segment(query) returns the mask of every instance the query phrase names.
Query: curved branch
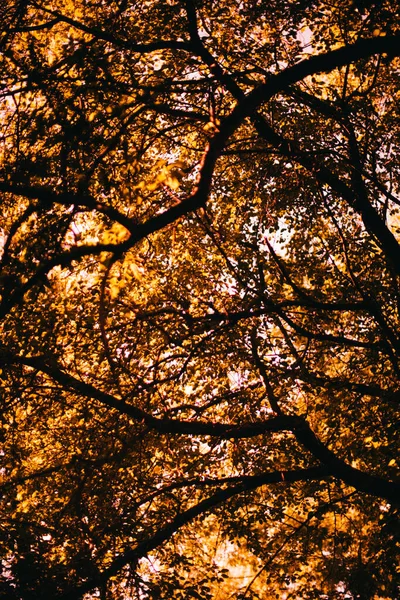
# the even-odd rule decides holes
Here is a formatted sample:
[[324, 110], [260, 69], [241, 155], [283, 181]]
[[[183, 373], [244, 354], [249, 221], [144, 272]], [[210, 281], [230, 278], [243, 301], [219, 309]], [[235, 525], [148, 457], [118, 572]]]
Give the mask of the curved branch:
[[251, 422], [238, 425], [234, 424], [214, 423], [203, 421], [187, 421], [161, 417], [155, 417], [149, 413], [129, 403], [78, 379], [60, 369], [56, 362], [51, 362], [42, 357], [22, 357], [14, 356], [0, 348], [0, 358], [4, 364], [17, 364], [24, 365], [43, 372], [64, 387], [92, 400], [96, 400], [107, 406], [140, 422], [159, 433], [199, 435], [208, 435], [214, 437], [224, 437], [228, 439], [239, 439], [253, 437], [269, 432], [291, 431], [303, 423], [302, 418], [291, 416], [280, 416], [258, 423]]
[[[256, 112], [260, 105], [268, 101], [275, 95], [308, 76], [330, 71], [360, 59], [385, 52], [397, 57], [400, 53], [400, 35], [360, 40], [353, 44], [309, 58], [272, 76], [268, 80], [246, 96], [233, 80], [228, 81], [229, 89], [238, 100], [237, 105], [223, 123], [209, 146], [212, 151], [205, 161], [205, 176], [209, 172], [214, 156], [220, 153], [228, 140], [247, 117], [252, 117], [256, 128], [259, 134], [286, 156], [291, 157], [313, 173], [317, 180], [328, 185], [343, 197], [362, 217], [366, 229], [377, 239], [396, 273], [400, 275], [400, 247], [395, 237], [365, 196], [361, 196], [353, 190], [313, 155], [298, 148], [292, 140], [287, 140], [274, 131]], [[220, 76], [222, 81], [227, 84], [227, 75], [223, 72]]]
[[400, 501], [400, 482], [391, 482], [384, 479], [361, 471], [349, 465], [339, 458], [320, 441], [311, 429], [305, 419], [302, 425], [294, 431], [296, 438], [308, 451], [331, 471], [334, 476], [358, 490], [379, 497], [384, 498], [391, 503], [398, 505]]
[[2, 361], [7, 364], [21, 364], [40, 370], [65, 387], [92, 400], [96, 400], [107, 406], [127, 415], [159, 433], [191, 435], [203, 435], [228, 439], [246, 439], [273, 432], [292, 432], [303, 447], [310, 452], [312, 456], [328, 468], [330, 474], [360, 491], [385, 499], [394, 504], [399, 503], [400, 493], [400, 483], [388, 481], [384, 479], [361, 471], [348, 465], [345, 461], [341, 460], [319, 440], [303, 417], [282, 414], [263, 421], [238, 424], [213, 423], [200, 420], [196, 421], [180, 420], [162, 417], [155, 417], [149, 413], [112, 395], [97, 389], [93, 386], [77, 379], [63, 371], [55, 364], [51, 364], [41, 357], [16, 357], [3, 350], [0, 354]]
[[[73, 260], [89, 254], [103, 251], [124, 252], [146, 237], [164, 228], [178, 219], [202, 207], [206, 204], [211, 186], [215, 166], [228, 140], [245, 119], [253, 113], [263, 103], [279, 92], [309, 75], [324, 72], [328, 72], [349, 62], [383, 52], [392, 52], [396, 48], [395, 56], [400, 54], [400, 35], [360, 40], [354, 44], [307, 59], [271, 77], [268, 81], [246, 96], [240, 91], [241, 98], [232, 112], [223, 122], [220, 128], [207, 146], [203, 157], [198, 184], [191, 194], [177, 204], [139, 224], [126, 217], [124, 224], [131, 233], [129, 240], [117, 246], [107, 246], [80, 247], [71, 252], [49, 261], [17, 292], [4, 303], [0, 314], [0, 318], [6, 314], [40, 278], [56, 265], [67, 265]], [[368, 203], [357, 201], [356, 207], [362, 215], [366, 227], [379, 239], [384, 250], [394, 269], [400, 274], [400, 247], [396, 239], [381, 220], [372, 206]], [[314, 174], [319, 180], [329, 184], [350, 203], [355, 204], [352, 190], [324, 166], [315, 165]], [[273, 131], [265, 121], [258, 117], [257, 123], [261, 130], [280, 150], [293, 154], [290, 144]], [[57, 195], [63, 203], [66, 199], [63, 194], [59, 195], [46, 190], [41, 190], [45, 201], [57, 202]], [[299, 151], [295, 155], [296, 160], [303, 160], [309, 165], [309, 156], [307, 152], [303, 157]], [[0, 188], [4, 191], [13, 191], [9, 185], [3, 182]], [[37, 188], [32, 192], [26, 187], [26, 193], [37, 193]], [[66, 194], [73, 203], [73, 195]], [[237, 92], [239, 86], [234, 84]]]
[[309, 469], [281, 472], [281, 471], [243, 478], [238, 485], [217, 491], [216, 493], [176, 516], [174, 520], [158, 530], [155, 534], [137, 545], [136, 547], [128, 549], [120, 555], [98, 576], [89, 580], [72, 590], [58, 596], [59, 600], [78, 600], [86, 593], [102, 585], [119, 572], [126, 565], [131, 563], [136, 564], [138, 560], [157, 548], [168, 540], [183, 527], [198, 517], [217, 507], [231, 498], [242, 493], [254, 490], [264, 485], [292, 483], [300, 481], [323, 480], [331, 475], [325, 467], [314, 467]]
[[59, 22], [64, 22], [78, 30], [93, 36], [95, 39], [105, 41], [111, 43], [120, 48], [140, 53], [150, 53], [159, 50], [167, 49], [191, 51], [191, 45], [187, 42], [176, 40], [162, 40], [154, 42], [144, 43], [135, 43], [128, 40], [123, 40], [108, 32], [102, 29], [85, 24], [77, 20], [67, 16], [58, 11], [38, 6], [42, 10], [48, 14], [52, 15]]

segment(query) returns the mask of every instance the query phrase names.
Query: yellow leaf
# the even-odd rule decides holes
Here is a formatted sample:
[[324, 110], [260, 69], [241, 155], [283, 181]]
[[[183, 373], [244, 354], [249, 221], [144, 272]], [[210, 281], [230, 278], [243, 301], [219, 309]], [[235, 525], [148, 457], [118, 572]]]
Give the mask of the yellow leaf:
[[130, 266], [130, 270], [133, 276], [136, 280], [141, 281], [143, 278], [143, 274], [139, 267], [134, 263], [131, 263]]
[[127, 229], [122, 225], [119, 222], [114, 223], [110, 229], [103, 234], [103, 240], [102, 238], [103, 243], [108, 243], [113, 244], [121, 242], [125, 240], [129, 237], [129, 233]]

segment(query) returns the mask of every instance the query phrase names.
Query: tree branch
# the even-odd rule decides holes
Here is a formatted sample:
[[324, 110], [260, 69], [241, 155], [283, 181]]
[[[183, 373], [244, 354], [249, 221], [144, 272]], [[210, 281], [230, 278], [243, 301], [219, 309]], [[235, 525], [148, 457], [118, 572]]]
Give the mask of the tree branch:
[[264, 485], [293, 483], [300, 481], [324, 480], [331, 475], [325, 467], [314, 467], [309, 469], [290, 471], [278, 471], [261, 475], [248, 477], [242, 480], [238, 485], [220, 490], [182, 513], [177, 515], [174, 520], [158, 530], [155, 534], [133, 548], [128, 549], [115, 559], [98, 577], [92, 578], [74, 589], [58, 596], [59, 600], [77, 600], [86, 593], [102, 585], [119, 572], [126, 564], [136, 564], [140, 558], [144, 557], [170, 539], [183, 527], [198, 517], [205, 514], [233, 497], [242, 493], [254, 490]]
[[96, 388], [91, 385], [79, 380], [63, 371], [55, 364], [51, 364], [41, 357], [17, 357], [1, 349], [0, 356], [4, 364], [21, 364], [40, 370], [65, 387], [92, 400], [96, 400], [144, 424], [149, 428], [160, 433], [192, 435], [203, 435], [228, 439], [246, 439], [273, 432], [292, 432], [296, 438], [313, 456], [329, 469], [331, 474], [356, 489], [387, 500], [395, 504], [399, 502], [400, 494], [400, 483], [392, 482], [360, 471], [348, 465], [340, 459], [319, 440], [303, 417], [279, 414], [278, 416], [262, 421], [238, 424], [212, 423], [200, 420], [188, 421], [159, 417], [155, 417], [147, 412]]

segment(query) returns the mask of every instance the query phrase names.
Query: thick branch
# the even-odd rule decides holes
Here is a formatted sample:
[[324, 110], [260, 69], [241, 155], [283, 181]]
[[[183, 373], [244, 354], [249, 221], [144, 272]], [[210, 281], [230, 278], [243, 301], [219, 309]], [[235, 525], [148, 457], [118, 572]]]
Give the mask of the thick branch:
[[127, 564], [136, 564], [138, 560], [151, 552], [173, 537], [175, 533], [195, 519], [220, 505], [236, 495], [253, 490], [264, 485], [277, 484], [326, 479], [331, 473], [324, 467], [315, 467], [308, 469], [282, 472], [278, 471], [261, 475], [244, 478], [238, 485], [220, 490], [182, 513], [177, 515], [173, 521], [160, 529], [152, 536], [135, 547], [127, 550], [115, 559], [109, 567], [102, 572], [99, 576], [88, 581], [73, 590], [59, 596], [59, 600], [77, 600], [86, 593], [103, 584], [116, 574]]
[[384, 479], [361, 471], [352, 467], [339, 458], [320, 441], [311, 429], [305, 420], [302, 427], [297, 428], [294, 432], [297, 440], [312, 453], [312, 455], [328, 468], [335, 477], [358, 490], [378, 497], [384, 498], [388, 501], [395, 504], [399, 504], [400, 500], [400, 483], [388, 481]]
[[251, 422], [238, 425], [234, 424], [214, 423], [203, 421], [188, 421], [159, 417], [155, 417], [149, 413], [121, 399], [100, 390], [89, 384], [79, 380], [62, 370], [57, 365], [41, 357], [16, 357], [3, 351], [0, 354], [3, 364], [21, 364], [41, 371], [49, 376], [55, 381], [64, 387], [92, 400], [96, 400], [107, 406], [144, 424], [149, 428], [160, 433], [199, 435], [208, 435], [214, 437], [224, 437], [228, 439], [239, 439], [253, 437], [269, 432], [290, 431], [303, 423], [302, 418], [291, 416], [280, 416], [256, 423]]
[[[230, 83], [233, 92], [239, 90], [241, 98], [237, 105], [223, 123], [219, 131], [211, 141], [205, 152], [198, 184], [193, 193], [176, 205], [138, 225], [130, 221], [125, 224], [131, 232], [131, 238], [122, 244], [106, 248], [98, 246], [78, 248], [74, 251], [50, 260], [38, 270], [38, 273], [1, 306], [0, 318], [4, 316], [42, 276], [58, 264], [67, 265], [73, 260], [89, 254], [104, 251], [124, 252], [149, 235], [164, 228], [181, 217], [203, 206], [207, 201], [216, 162], [229, 138], [249, 115], [253, 114], [259, 106], [277, 93], [309, 75], [322, 72], [328, 72], [347, 63], [382, 52], [392, 52], [396, 47], [396, 55], [400, 54], [400, 35], [361, 40], [354, 44], [327, 53], [312, 57], [293, 66], [272, 77], [247, 96], [243, 95], [236, 84]], [[359, 202], [356, 207], [361, 213], [366, 226], [379, 240], [386, 254], [396, 271], [400, 274], [400, 247], [392, 233], [388, 230], [370, 203]], [[320, 181], [328, 183], [347, 200], [352, 203], [354, 199], [351, 190], [323, 165], [315, 165], [315, 174]], [[283, 151], [292, 152], [288, 142], [276, 134], [262, 119], [258, 117], [257, 122], [264, 134], [270, 137], [271, 142]], [[57, 193], [53, 196], [48, 191], [46, 200], [57, 202]], [[3, 181], [3, 191], [12, 191]], [[304, 161], [309, 162], [309, 155], [305, 152]], [[296, 155], [296, 161], [302, 157]], [[207, 61], [212, 56], [208, 54]]]
[[194, 435], [203, 435], [228, 439], [240, 439], [251, 438], [271, 432], [292, 432], [296, 438], [314, 457], [327, 467], [332, 475], [358, 490], [387, 500], [393, 503], [398, 503], [400, 496], [400, 483], [392, 482], [363, 472], [348, 465], [340, 459], [320, 441], [311, 429], [305, 419], [301, 417], [285, 415], [280, 415], [263, 421], [235, 424], [213, 423], [199, 420], [189, 421], [159, 417], [155, 417], [147, 412], [77, 379], [61, 370], [55, 365], [51, 364], [42, 358], [30, 358], [16, 357], [2, 350], [0, 357], [4, 363], [22, 364], [40, 370], [65, 387], [92, 400], [96, 400], [109, 407], [117, 410], [144, 424], [149, 428], [160, 433]]
[[[238, 100], [238, 104], [223, 124], [213, 141], [217, 148], [224, 146], [229, 138], [248, 116], [252, 116], [258, 133], [282, 153], [298, 162], [313, 173], [317, 180], [328, 185], [339, 194], [361, 215], [366, 228], [379, 242], [394, 270], [400, 275], [400, 247], [395, 237], [366, 197], [355, 192], [312, 154], [300, 150], [291, 140], [287, 140], [275, 132], [256, 112], [260, 105], [268, 101], [275, 95], [308, 76], [323, 72], [327, 72], [360, 59], [382, 52], [390, 52], [394, 55], [400, 55], [400, 35], [395, 36], [379, 37], [366, 40], [360, 40], [354, 44], [307, 59], [269, 78], [267, 82], [261, 85], [252, 92], [245, 96], [235, 82], [219, 69], [219, 78]], [[211, 56], [203, 46], [202, 55], [208, 65]], [[214, 70], [218, 67], [213, 65]]]

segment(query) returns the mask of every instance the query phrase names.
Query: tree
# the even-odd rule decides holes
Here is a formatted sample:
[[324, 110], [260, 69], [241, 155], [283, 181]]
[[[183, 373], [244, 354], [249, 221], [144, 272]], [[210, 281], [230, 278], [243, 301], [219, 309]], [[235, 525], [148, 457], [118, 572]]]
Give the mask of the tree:
[[2, 515], [1, 519], [2, 597], [11, 599], [58, 598], [312, 598], [393, 599], [399, 596], [398, 549], [398, 452], [400, 264], [399, 231], [399, 25], [395, 3], [335, 1], [150, 0], [143, 2], [92, 0], [18, 1], [3, 10], [1, 108], [1, 346]]

